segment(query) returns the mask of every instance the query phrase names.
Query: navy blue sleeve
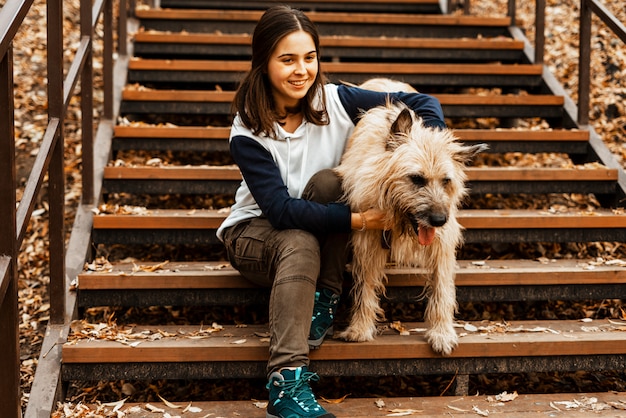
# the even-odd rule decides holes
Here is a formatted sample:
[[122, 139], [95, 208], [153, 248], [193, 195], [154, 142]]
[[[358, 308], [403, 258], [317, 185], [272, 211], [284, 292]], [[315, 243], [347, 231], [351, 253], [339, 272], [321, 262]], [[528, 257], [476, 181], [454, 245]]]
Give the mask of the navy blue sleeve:
[[433, 128], [446, 128], [443, 112], [439, 101], [434, 97], [426, 94], [418, 93], [406, 93], [402, 92], [386, 93], [376, 92], [343, 85], [338, 85], [338, 94], [343, 106], [354, 123], [357, 123], [362, 113], [374, 107], [386, 104], [388, 96], [393, 101], [401, 101], [414, 110], [422, 119], [425, 126]]
[[280, 175], [279, 170], [268, 151], [257, 142], [250, 138], [243, 136], [234, 136], [230, 142], [230, 152], [255, 200], [264, 214], [276, 229], [301, 229], [316, 233], [350, 232], [351, 228], [349, 207], [340, 203], [331, 203], [326, 205], [306, 200], [291, 197]]

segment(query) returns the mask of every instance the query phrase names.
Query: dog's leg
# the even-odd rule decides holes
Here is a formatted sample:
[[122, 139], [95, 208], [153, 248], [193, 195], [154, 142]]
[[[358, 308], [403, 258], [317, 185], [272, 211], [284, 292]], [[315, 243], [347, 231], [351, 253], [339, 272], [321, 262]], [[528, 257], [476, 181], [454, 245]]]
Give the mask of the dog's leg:
[[433, 254], [436, 261], [432, 267], [433, 275], [429, 284], [429, 298], [425, 313], [426, 322], [430, 325], [426, 333], [427, 339], [433, 350], [444, 355], [449, 355], [458, 344], [458, 337], [454, 329], [454, 315], [457, 309], [455, 282], [454, 284], [456, 263], [454, 247], [448, 246], [439, 248], [438, 254]]
[[354, 282], [352, 291], [353, 299], [353, 304], [350, 323], [347, 329], [339, 334], [339, 338], [351, 341], [368, 341], [373, 340], [377, 333], [376, 322], [384, 318], [384, 312], [380, 306], [379, 301], [380, 294], [384, 292], [384, 286], [385, 278], [384, 269], [387, 258], [387, 252], [381, 248], [379, 235], [372, 231], [365, 234], [360, 234], [353, 239], [354, 254], [352, 271]]

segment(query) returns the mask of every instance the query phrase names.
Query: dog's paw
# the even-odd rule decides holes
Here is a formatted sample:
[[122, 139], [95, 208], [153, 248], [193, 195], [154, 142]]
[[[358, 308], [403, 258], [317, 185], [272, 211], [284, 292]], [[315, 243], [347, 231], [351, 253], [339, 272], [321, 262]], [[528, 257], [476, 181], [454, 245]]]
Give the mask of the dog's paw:
[[450, 355], [454, 349], [458, 346], [458, 337], [456, 333], [452, 327], [448, 329], [431, 329], [426, 332], [426, 336], [429, 343], [434, 351], [443, 355], [446, 356]]
[[358, 342], [372, 341], [377, 333], [376, 327], [370, 328], [361, 328], [350, 326], [347, 329], [339, 333], [338, 336], [339, 338], [347, 341]]

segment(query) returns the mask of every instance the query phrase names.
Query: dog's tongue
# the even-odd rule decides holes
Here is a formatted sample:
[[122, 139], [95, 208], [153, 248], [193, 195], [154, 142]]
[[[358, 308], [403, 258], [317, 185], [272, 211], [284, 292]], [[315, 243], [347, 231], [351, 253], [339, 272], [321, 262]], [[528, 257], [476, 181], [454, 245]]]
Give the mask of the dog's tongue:
[[420, 225], [419, 227], [418, 236], [418, 240], [421, 245], [430, 245], [434, 240], [436, 233], [436, 229], [431, 227], [428, 227]]

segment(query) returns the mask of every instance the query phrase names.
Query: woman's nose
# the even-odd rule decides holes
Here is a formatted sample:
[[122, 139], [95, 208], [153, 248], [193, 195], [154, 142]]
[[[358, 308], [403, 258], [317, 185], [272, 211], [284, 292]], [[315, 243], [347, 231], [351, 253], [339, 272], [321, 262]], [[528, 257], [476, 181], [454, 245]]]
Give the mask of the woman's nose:
[[300, 73], [298, 74], [306, 73], [306, 66], [304, 62], [305, 61], [298, 61], [296, 64], [295, 72]]

